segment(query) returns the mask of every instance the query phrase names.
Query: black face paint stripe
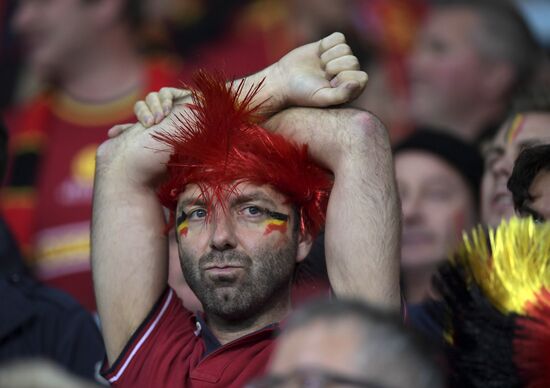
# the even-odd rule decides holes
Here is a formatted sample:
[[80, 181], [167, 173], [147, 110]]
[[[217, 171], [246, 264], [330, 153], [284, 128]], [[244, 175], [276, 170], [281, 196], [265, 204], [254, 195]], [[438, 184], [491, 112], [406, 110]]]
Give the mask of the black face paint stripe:
[[176, 226], [178, 226], [182, 223], [187, 219], [187, 215], [186, 213], [182, 211], [177, 217], [176, 222]]
[[266, 213], [270, 218], [282, 221], [288, 221], [289, 217], [289, 216], [282, 213], [271, 211], [268, 209], [263, 209], [267, 212]]

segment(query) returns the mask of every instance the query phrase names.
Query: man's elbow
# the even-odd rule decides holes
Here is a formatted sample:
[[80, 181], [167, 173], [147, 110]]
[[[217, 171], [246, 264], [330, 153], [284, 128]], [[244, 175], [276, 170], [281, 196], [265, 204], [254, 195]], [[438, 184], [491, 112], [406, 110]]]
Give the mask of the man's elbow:
[[348, 117], [345, 133], [347, 134], [346, 139], [348, 149], [352, 149], [356, 148], [363, 149], [364, 147], [369, 148], [374, 145], [385, 150], [390, 150], [391, 148], [388, 132], [383, 123], [373, 114], [367, 111], [358, 109], [346, 109], [346, 114]]

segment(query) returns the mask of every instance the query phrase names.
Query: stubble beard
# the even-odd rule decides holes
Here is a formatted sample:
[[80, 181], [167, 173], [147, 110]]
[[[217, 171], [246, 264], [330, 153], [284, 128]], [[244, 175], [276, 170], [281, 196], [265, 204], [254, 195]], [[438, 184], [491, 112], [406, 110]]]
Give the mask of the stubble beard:
[[[265, 249], [258, 251], [253, 258], [237, 250], [214, 251], [204, 255], [199, 259], [199, 264], [189, 256], [182, 252], [180, 258], [185, 279], [201, 303], [207, 316], [216, 317], [228, 322], [235, 322], [247, 320], [264, 313], [287, 300], [294, 271], [297, 246], [296, 242], [292, 242], [277, 250]], [[237, 278], [229, 277], [219, 277], [214, 280], [210, 279], [202, 269], [211, 264], [229, 264], [243, 266], [245, 275]]]

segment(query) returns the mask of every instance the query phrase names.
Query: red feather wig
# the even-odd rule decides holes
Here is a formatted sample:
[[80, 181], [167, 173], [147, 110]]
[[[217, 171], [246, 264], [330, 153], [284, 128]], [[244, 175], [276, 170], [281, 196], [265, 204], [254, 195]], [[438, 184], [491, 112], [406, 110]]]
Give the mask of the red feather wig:
[[168, 177], [159, 189], [158, 196], [162, 204], [173, 212], [176, 208], [178, 197], [188, 184], [198, 184], [206, 204], [223, 204], [227, 195], [235, 191], [235, 187], [241, 183], [250, 183], [258, 185], [268, 185], [288, 198], [288, 202], [295, 206], [300, 217], [300, 230], [315, 236], [324, 224], [328, 199], [333, 182], [330, 173], [310, 159], [306, 145], [294, 144], [280, 135], [269, 132], [260, 125], [262, 118], [258, 113], [260, 105], [251, 105], [263, 82], [251, 88], [243, 95], [244, 82], [227, 84], [221, 73], [209, 74], [199, 71], [194, 78], [195, 87], [192, 91], [192, 103], [188, 105], [189, 111], [175, 120], [175, 131], [158, 133], [154, 138], [167, 144], [172, 154], [167, 165]]

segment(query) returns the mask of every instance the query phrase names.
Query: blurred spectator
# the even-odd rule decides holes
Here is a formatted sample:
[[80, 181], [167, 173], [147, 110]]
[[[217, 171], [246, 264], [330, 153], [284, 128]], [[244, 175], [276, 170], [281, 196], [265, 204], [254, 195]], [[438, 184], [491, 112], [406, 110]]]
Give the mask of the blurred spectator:
[[369, 74], [369, 84], [357, 105], [374, 113], [389, 127], [392, 140], [394, 144], [409, 134], [413, 129], [409, 109], [409, 87], [407, 65], [411, 50], [414, 46], [415, 38], [425, 16], [427, 8], [426, 1], [422, 0], [360, 0], [360, 12], [353, 12], [352, 17], [355, 25], [359, 32], [363, 48], [368, 50], [367, 55], [362, 58], [362, 64]]
[[268, 375], [254, 383], [249, 387], [301, 387], [320, 386], [395, 387], [436, 388], [444, 386], [441, 372], [431, 356], [429, 348], [404, 327], [399, 321], [398, 317], [377, 311], [357, 301], [338, 300], [330, 302], [317, 302], [295, 312], [279, 338], [268, 368]]
[[493, 140], [484, 147], [483, 154], [485, 161], [485, 167], [482, 181], [481, 200], [481, 214], [482, 222], [490, 226], [496, 227], [502, 219], [509, 219], [514, 213], [512, 194], [507, 187], [507, 183], [512, 173], [514, 163], [521, 150], [538, 145], [550, 144], [550, 89], [545, 85], [541, 85], [515, 100], [513, 108], [508, 118], [500, 128]]
[[478, 222], [479, 187], [482, 173], [483, 161], [476, 148], [450, 135], [439, 131], [419, 129], [394, 148], [395, 167], [403, 214], [403, 230], [401, 254], [401, 267], [404, 293], [408, 302], [414, 304], [422, 303], [431, 296], [431, 277], [438, 267], [458, 245], [463, 231], [471, 229]]
[[225, 73], [236, 78], [258, 71], [279, 58], [294, 47], [294, 41], [288, 41], [284, 25], [287, 15], [286, 5], [284, 1], [276, 0], [155, 0], [144, 0], [147, 14], [153, 16], [146, 28], [147, 39], [153, 43], [153, 49], [166, 48], [178, 52], [185, 60], [190, 68], [223, 69]]
[[140, 55], [133, 35], [141, 19], [139, 12], [141, 1], [125, 0], [56, 0], [44, 1], [20, 0], [12, 23], [26, 49], [26, 58], [31, 69], [49, 84], [49, 88], [24, 106], [15, 108], [10, 116], [14, 130], [12, 141], [13, 168], [3, 198], [4, 213], [23, 249], [25, 256], [32, 257], [31, 267], [40, 279], [73, 295], [89, 310], [96, 311], [89, 265], [89, 223], [91, 215], [91, 199], [96, 146], [106, 139], [106, 130], [116, 123], [134, 121], [132, 109], [134, 102], [150, 91], [177, 84], [178, 73], [173, 64], [164, 59], [147, 60]]
[[97, 388], [100, 386], [78, 378], [68, 373], [54, 364], [44, 360], [33, 360], [31, 361], [22, 361], [9, 363], [0, 367], [0, 387], [30, 388]]
[[512, 95], [533, 76], [541, 58], [541, 51], [528, 27], [512, 3], [504, 0], [452, 0], [434, 2], [432, 11], [421, 34], [411, 60], [411, 109], [413, 118], [417, 124], [434, 126], [450, 131], [467, 140], [476, 140], [486, 131], [500, 123], [507, 111]]
[[[103, 343], [98, 329], [92, 317], [70, 297], [60, 292], [42, 285], [29, 276], [20, 256], [16, 245], [7, 226], [0, 217], [0, 292], [2, 296], [0, 304], [0, 363], [21, 359], [38, 357], [54, 361], [77, 375], [90, 379], [94, 378], [96, 364], [100, 363], [104, 356]], [[4, 127], [0, 122], [0, 178], [5, 170], [7, 134]], [[5, 383], [4, 376], [0, 378], [0, 386], [20, 386]]]
[[541, 145], [523, 150], [520, 154], [515, 163], [513, 171], [507, 185], [512, 194], [515, 210], [520, 216], [531, 217], [537, 222], [544, 222], [550, 219], [550, 145]]

